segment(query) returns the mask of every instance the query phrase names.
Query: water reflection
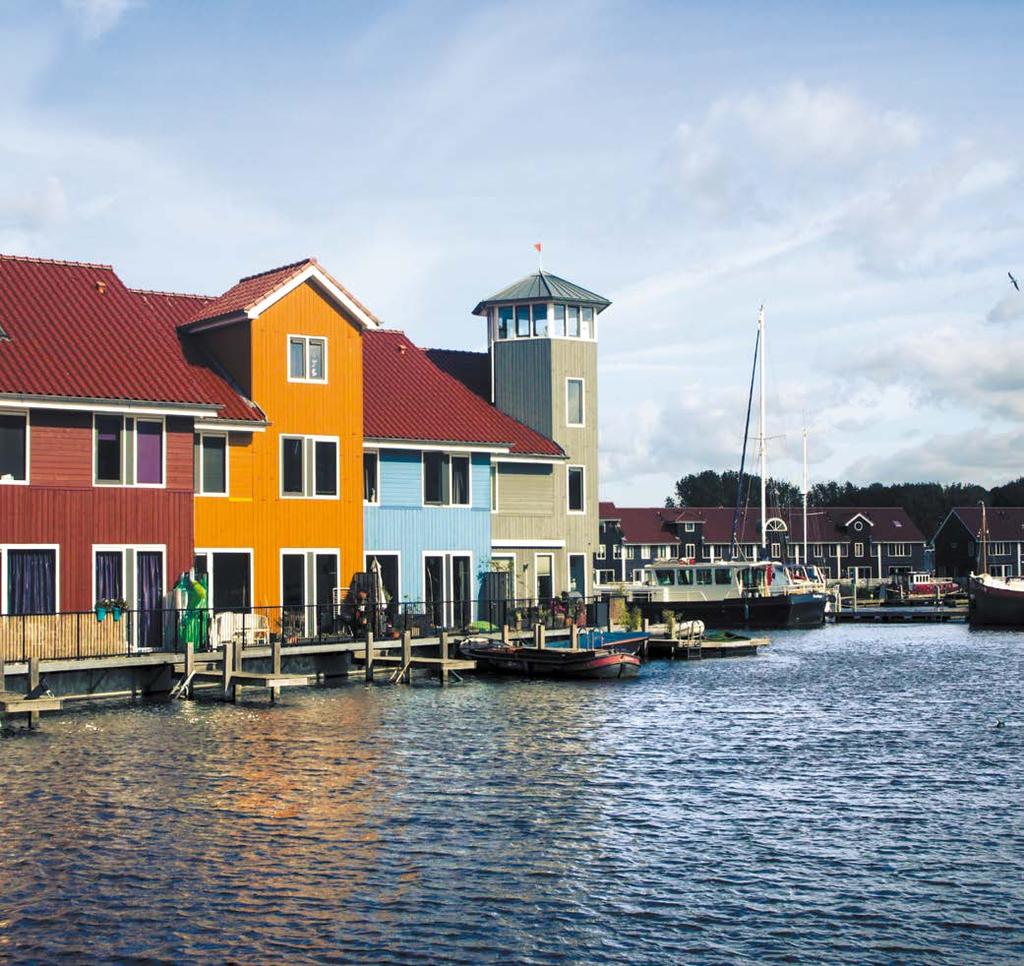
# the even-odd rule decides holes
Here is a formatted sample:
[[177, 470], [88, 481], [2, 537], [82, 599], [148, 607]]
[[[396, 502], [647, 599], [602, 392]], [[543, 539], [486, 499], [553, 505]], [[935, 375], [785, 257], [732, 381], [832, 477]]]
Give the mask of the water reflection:
[[0, 960], [347, 961], [726, 962], [764, 960], [1003, 962], [1024, 957], [1024, 823], [1020, 820], [1024, 637], [924, 628], [841, 628], [777, 637], [771, 653], [755, 660], [649, 665], [639, 680], [610, 685], [475, 681], [452, 689], [365, 687], [291, 693], [275, 708], [257, 700], [234, 707], [205, 702], [113, 708], [46, 719], [42, 732], [0, 738]]

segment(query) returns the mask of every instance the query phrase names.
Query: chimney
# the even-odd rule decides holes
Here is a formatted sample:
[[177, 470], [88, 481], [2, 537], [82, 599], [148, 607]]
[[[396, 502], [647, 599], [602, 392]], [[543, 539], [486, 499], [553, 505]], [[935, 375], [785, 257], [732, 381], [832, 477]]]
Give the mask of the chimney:
[[95, 289], [99, 295], [104, 295], [108, 284], [103, 279], [97, 280], [94, 284]]

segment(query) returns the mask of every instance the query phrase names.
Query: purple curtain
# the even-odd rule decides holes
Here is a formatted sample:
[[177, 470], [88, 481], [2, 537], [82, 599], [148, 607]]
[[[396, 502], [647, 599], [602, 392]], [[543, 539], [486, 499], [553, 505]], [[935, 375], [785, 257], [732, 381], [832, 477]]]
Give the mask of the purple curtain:
[[159, 647], [162, 643], [162, 628], [163, 588], [161, 553], [149, 551], [140, 551], [137, 555], [139, 619], [138, 644], [142, 647]]
[[118, 551], [101, 551], [96, 553], [96, 599], [119, 599], [123, 597], [122, 574], [122, 553]]
[[137, 450], [137, 482], [147, 484], [159, 484], [163, 482], [162, 452], [163, 426], [158, 422], [139, 420], [137, 424], [136, 440]]
[[18, 615], [27, 614], [52, 613], [56, 612], [56, 551], [51, 549], [8, 550], [8, 613]]

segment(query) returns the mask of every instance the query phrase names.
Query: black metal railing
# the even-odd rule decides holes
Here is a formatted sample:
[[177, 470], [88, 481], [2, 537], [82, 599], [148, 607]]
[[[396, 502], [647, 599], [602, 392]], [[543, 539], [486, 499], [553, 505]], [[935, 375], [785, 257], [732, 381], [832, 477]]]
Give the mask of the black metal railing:
[[531, 630], [538, 624], [549, 630], [571, 626], [606, 626], [608, 619], [608, 598], [590, 597], [442, 599], [373, 602], [369, 597], [356, 596], [341, 603], [294, 604], [228, 609], [120, 609], [0, 616], [0, 659], [13, 663], [34, 657], [47, 660], [117, 657], [156, 651], [214, 650], [229, 640], [246, 648], [268, 646], [277, 640], [286, 645], [330, 643], [364, 639], [369, 632], [379, 639], [398, 636], [407, 630], [418, 636], [435, 636], [442, 631], [466, 634], [498, 633], [504, 625], [515, 630]]

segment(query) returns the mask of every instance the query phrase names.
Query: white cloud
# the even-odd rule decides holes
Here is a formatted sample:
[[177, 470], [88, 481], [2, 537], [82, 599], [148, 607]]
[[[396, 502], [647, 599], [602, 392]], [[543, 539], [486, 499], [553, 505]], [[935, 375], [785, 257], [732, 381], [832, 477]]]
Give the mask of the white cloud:
[[90, 40], [95, 40], [115, 27], [127, 11], [140, 5], [141, 0], [62, 0], [62, 6], [72, 17], [83, 36]]
[[1012, 291], [996, 303], [988, 312], [986, 318], [989, 323], [1001, 323], [1024, 318], [1024, 292]]

